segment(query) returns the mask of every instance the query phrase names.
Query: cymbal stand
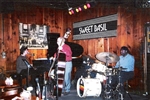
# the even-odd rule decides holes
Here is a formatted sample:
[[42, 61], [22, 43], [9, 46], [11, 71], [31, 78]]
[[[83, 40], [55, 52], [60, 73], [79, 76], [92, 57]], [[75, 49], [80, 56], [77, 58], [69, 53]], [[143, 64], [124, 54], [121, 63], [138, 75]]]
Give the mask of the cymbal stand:
[[106, 65], [108, 68], [108, 62], [109, 58], [110, 57], [106, 56]]
[[113, 96], [113, 90], [111, 86], [111, 78], [112, 80], [111, 76], [105, 76], [107, 77], [106, 82], [106, 84], [104, 86], [104, 96], [103, 94], [104, 98], [105, 99], [111, 99]]
[[[113, 90], [111, 86], [111, 82], [112, 78], [111, 75], [106, 75], [107, 79], [106, 80], [106, 84], [104, 86], [104, 99], [111, 99], [113, 94]], [[106, 66], [108, 66], [108, 60], [109, 60], [107, 55], [106, 58]], [[106, 74], [107, 74], [107, 73], [106, 72]]]
[[114, 92], [116, 95], [115, 96], [117, 100], [123, 100], [124, 99], [123, 96], [123, 92], [122, 94], [123, 90], [122, 92], [123, 86], [123, 84], [121, 82], [121, 69], [119, 67], [118, 70], [119, 68], [118, 72], [119, 70], [118, 74], [119, 72], [118, 77], [118, 83]]

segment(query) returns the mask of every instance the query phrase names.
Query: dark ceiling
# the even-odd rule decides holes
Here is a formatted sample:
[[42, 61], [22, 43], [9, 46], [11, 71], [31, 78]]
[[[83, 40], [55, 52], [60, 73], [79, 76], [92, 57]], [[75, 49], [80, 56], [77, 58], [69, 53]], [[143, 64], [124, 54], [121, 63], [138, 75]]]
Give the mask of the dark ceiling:
[[130, 4], [132, 3], [133, 4], [135, 0], [0, 0], [0, 2], [6, 3], [10, 3], [10, 2], [15, 4], [17, 3], [32, 4], [40, 6], [53, 8], [60, 9], [68, 9], [69, 7], [73, 7], [73, 8], [84, 4], [88, 2], [104, 3], [111, 4], [126, 4], [124, 3]]
[[85, 4], [89, 2], [94, 2], [95, 4], [102, 3], [116, 5], [123, 5], [121, 4], [132, 5], [130, 4], [134, 5], [135, 1], [134, 3], [135, 0], [40, 0], [42, 1], [38, 0], [31, 0], [32, 4], [39, 5], [37, 6], [42, 6], [51, 8], [62, 9], [67, 9], [71, 7], [74, 8]]
[[11, 9], [16, 4], [31, 5], [32, 7], [32, 5], [51, 8], [60, 9], [66, 10], [70, 8], [74, 8], [85, 4], [88, 2], [95, 2], [95, 4], [101, 3], [101, 4], [105, 3], [103, 4], [115, 5], [113, 6], [118, 5], [116, 6], [121, 5], [135, 7], [136, 7], [137, 3], [139, 5], [144, 5], [141, 3], [146, 2], [148, 1], [146, 0], [0, 0], [0, 3], [1, 9], [5, 9], [3, 10], [7, 9], [7, 7]]

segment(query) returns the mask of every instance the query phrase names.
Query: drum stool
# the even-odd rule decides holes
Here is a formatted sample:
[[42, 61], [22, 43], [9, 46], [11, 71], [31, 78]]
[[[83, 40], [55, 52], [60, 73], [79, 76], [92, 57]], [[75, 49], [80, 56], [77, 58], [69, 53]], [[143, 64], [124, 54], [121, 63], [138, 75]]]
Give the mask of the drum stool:
[[128, 81], [130, 80], [127, 80], [124, 85], [124, 88], [126, 95], [127, 93], [130, 98], [130, 100], [133, 100], [131, 96], [128, 91], [129, 90], [127, 89], [132, 87], [128, 84], [129, 82]]

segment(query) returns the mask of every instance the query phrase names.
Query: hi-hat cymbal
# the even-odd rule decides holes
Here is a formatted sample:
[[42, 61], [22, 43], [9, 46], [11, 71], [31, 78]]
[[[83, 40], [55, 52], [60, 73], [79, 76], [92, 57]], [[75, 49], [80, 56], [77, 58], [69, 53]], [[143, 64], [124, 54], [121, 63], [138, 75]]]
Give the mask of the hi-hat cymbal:
[[106, 63], [111, 63], [116, 62], [120, 59], [119, 58], [116, 54], [108, 52], [100, 52], [102, 53], [98, 53], [96, 56], [97, 59]]

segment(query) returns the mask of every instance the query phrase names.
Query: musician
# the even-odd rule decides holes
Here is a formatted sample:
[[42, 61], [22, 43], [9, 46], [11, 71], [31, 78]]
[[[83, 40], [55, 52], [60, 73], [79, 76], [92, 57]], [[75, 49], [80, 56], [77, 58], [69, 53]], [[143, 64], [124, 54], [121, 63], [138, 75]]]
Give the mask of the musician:
[[62, 37], [60, 37], [57, 39], [58, 51], [65, 53], [66, 57], [66, 64], [65, 73], [63, 86], [62, 93], [64, 93], [64, 95], [68, 95], [70, 92], [71, 82], [71, 78], [72, 64], [72, 51], [69, 45], [65, 44], [65, 39]]
[[[121, 55], [120, 55], [119, 59], [120, 58], [118, 62], [116, 63], [115, 68], [119, 68], [117, 69], [121, 71], [120, 75], [121, 77], [120, 83], [123, 85], [127, 80], [128, 80], [132, 78], [133, 78], [134, 74], [134, 65], [135, 59], [134, 58], [129, 52], [128, 48], [126, 46], [122, 46], [120, 50]], [[112, 80], [112, 84], [117, 84], [119, 82], [118, 77], [119, 76], [114, 76]]]
[[[20, 54], [17, 59], [16, 61], [16, 65], [17, 73], [18, 74], [22, 75], [22, 78], [27, 78], [28, 76], [27, 72], [28, 74], [28, 67], [30, 67], [29, 70], [29, 75], [31, 75], [31, 84], [32, 86], [36, 86], [35, 79], [35, 78], [39, 73], [40, 75], [40, 71], [39, 70], [41, 69], [38, 70], [35, 68], [31, 66], [27, 66], [23, 60], [24, 58], [27, 62], [28, 61], [26, 57], [27, 54], [29, 54], [28, 49], [28, 47], [26, 46], [22, 46], [20, 50]], [[23, 80], [18, 81], [20, 82]]]

